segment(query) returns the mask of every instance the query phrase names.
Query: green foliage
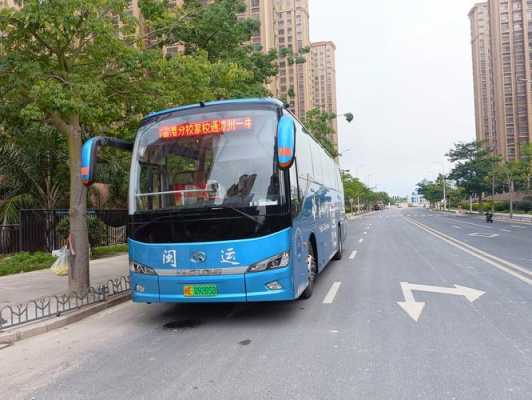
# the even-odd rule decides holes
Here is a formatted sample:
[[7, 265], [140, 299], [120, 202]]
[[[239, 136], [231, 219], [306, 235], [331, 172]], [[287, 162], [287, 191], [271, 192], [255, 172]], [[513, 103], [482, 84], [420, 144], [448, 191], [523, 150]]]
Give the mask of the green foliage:
[[452, 148], [447, 155], [450, 161], [456, 164], [449, 175], [449, 179], [454, 180], [459, 187], [463, 188], [467, 195], [475, 195], [482, 197], [483, 193], [489, 191], [491, 187], [489, 177], [494, 170], [498, 160], [497, 158], [493, 157], [477, 142], [462, 144], [456, 144], [453, 150]]
[[[88, 229], [89, 243], [91, 247], [95, 247], [105, 242], [107, 230], [105, 224], [97, 218], [88, 218]], [[70, 231], [70, 225], [69, 218], [63, 218], [59, 223], [56, 228], [56, 230], [62, 239], [65, 240], [67, 239]]]
[[385, 204], [392, 203], [393, 199], [385, 192], [374, 192], [364, 184], [357, 178], [353, 177], [348, 171], [342, 171], [341, 175], [344, 188], [344, 195], [347, 207], [350, 211], [351, 207], [351, 199], [355, 207], [359, 202], [363, 206], [367, 206], [370, 208], [377, 202], [381, 201]]
[[424, 180], [417, 184], [417, 193], [421, 195], [432, 205], [443, 200], [443, 182], [435, 182]]
[[8, 125], [11, 129], [0, 132], [0, 177], [0, 197], [6, 199], [0, 206], [0, 223], [18, 223], [18, 213], [21, 208], [52, 208], [65, 205], [64, 201], [67, 188], [67, 181], [66, 144], [62, 136], [54, 129], [32, 122], [27, 123], [19, 119], [9, 119]]
[[160, 49], [164, 46], [173, 45], [178, 42], [183, 45], [186, 56], [206, 55], [209, 62], [214, 63], [222, 62], [230, 63], [247, 72], [247, 76], [241, 87], [242, 91], [238, 95], [242, 97], [266, 95], [265, 85], [271, 77], [278, 73], [274, 63], [278, 57], [275, 51], [265, 53], [250, 43], [251, 37], [260, 31], [259, 22], [254, 19], [239, 19], [238, 15], [246, 9], [241, 0], [221, 0], [205, 5], [200, 4], [197, 0], [189, 0], [185, 2], [182, 8], [170, 8], [161, 6], [161, 0], [143, 0], [140, 5], [146, 20], [144, 25], [149, 28], [148, 43], [147, 47]]
[[322, 111], [318, 108], [314, 108], [306, 113], [302, 122], [309, 131], [322, 145], [333, 157], [338, 156], [338, 153], [330, 139], [334, 131], [331, 126], [331, 121], [336, 118], [336, 114]]
[[57, 258], [48, 253], [40, 252], [30, 253], [22, 252], [15, 255], [0, 259], [0, 276], [2, 276], [24, 272], [29, 272], [37, 270], [49, 268]]

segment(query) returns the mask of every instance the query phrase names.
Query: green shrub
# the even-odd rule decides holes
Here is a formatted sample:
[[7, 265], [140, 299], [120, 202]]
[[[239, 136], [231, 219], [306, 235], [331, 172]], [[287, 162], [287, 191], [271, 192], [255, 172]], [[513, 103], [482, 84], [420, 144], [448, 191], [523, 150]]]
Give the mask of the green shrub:
[[496, 202], [495, 205], [495, 211], [498, 212], [505, 212], [509, 211], [509, 202], [507, 201], [502, 201], [500, 202]]
[[526, 200], [521, 200], [523, 201], [519, 201], [515, 202], [515, 209], [518, 210], [523, 211], [527, 213], [530, 211], [532, 211], [532, 201]]
[[101, 247], [97, 247], [92, 249], [92, 258], [96, 259], [121, 253], [125, 253], [128, 252], [128, 245], [126, 244], [119, 244], [115, 245]]
[[57, 258], [48, 253], [40, 252], [30, 253], [22, 252], [12, 256], [11, 256], [0, 259], [0, 276], [1, 276], [23, 272], [27, 272], [49, 268]]
[[[88, 225], [89, 243], [91, 247], [95, 247], [105, 242], [106, 234], [106, 225], [102, 221], [97, 218], [87, 218]], [[68, 235], [70, 231], [69, 218], [65, 218], [57, 225], [56, 229], [62, 239], [67, 239]]]

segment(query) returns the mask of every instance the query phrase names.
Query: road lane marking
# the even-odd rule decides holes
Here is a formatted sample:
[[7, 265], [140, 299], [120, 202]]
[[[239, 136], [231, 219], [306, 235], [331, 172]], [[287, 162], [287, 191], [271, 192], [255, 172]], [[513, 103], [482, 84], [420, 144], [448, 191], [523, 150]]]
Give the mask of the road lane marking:
[[349, 257], [349, 259], [353, 259], [355, 258], [357, 254], [357, 250], [353, 250], [353, 251]]
[[416, 322], [417, 322], [425, 306], [425, 302], [419, 302], [414, 299], [413, 291], [418, 291], [451, 295], [464, 296], [471, 304], [486, 292], [454, 284], [454, 288], [415, 284], [404, 282], [400, 282], [401, 288], [403, 293], [404, 301], [396, 303]]
[[333, 303], [337, 293], [342, 282], [336, 281], [331, 286], [326, 296], [323, 301], [323, 304], [331, 304]]
[[511, 225], [511, 227], [519, 229], [526, 229], [526, 227], [522, 226], [515, 225]]
[[506, 229], [502, 229], [500, 230], [506, 232], [510, 233], [513, 231]]
[[359, 243], [363, 243], [364, 239], [362, 237], [360, 240], [359, 238]]
[[367, 234], [366, 230], [365, 232], [363, 232], [364, 235], [368, 235]]
[[[417, 227], [459, 249], [494, 266], [500, 270], [509, 274], [532, 286], [532, 280], [526, 276], [532, 277], [532, 272], [524, 268], [485, 252], [475, 247], [445, 234], [411, 219], [405, 218], [406, 221]], [[521, 275], [522, 272], [525, 275]]]
[[476, 233], [470, 233], [469, 236], [476, 237], [491, 238], [495, 238], [500, 236], [497, 234], [489, 234], [474, 232]]
[[455, 225], [452, 226], [457, 229], [462, 229], [462, 227]]

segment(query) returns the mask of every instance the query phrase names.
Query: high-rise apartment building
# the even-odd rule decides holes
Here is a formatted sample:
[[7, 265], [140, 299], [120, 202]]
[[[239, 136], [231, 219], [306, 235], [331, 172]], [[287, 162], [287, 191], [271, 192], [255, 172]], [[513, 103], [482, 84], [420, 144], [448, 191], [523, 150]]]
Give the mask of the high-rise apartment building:
[[493, 150], [499, 153], [497, 146], [494, 91], [491, 66], [490, 23], [489, 25], [489, 8], [487, 3], [477, 3], [472, 9], [469, 14], [471, 25], [471, 39], [473, 63], [476, 127], [476, 134], [477, 140], [486, 144], [488, 148]]
[[[472, 29], [473, 63], [474, 69], [477, 139], [486, 141], [489, 147], [506, 160], [513, 160], [520, 157], [521, 145], [532, 142], [532, 114], [530, 110], [532, 103], [531, 91], [532, 69], [532, 0], [490, 0], [489, 1], [475, 5], [470, 13]], [[486, 34], [486, 26], [490, 27]]]
[[[327, 112], [337, 113], [336, 86], [336, 72], [335, 55], [336, 47], [334, 43], [329, 41], [312, 43], [311, 48], [312, 91], [313, 107], [318, 108], [322, 111]], [[331, 121], [331, 126], [333, 133], [330, 140], [338, 150], [337, 120], [335, 119]]]
[[293, 54], [288, 57], [284, 57], [279, 60], [278, 91], [278, 96], [288, 101], [296, 116], [302, 118], [306, 112], [312, 108], [312, 90], [310, 53], [303, 54], [305, 49], [310, 49], [309, 28], [309, 7], [308, 0], [274, 0], [275, 4], [275, 16], [277, 32], [277, 44], [279, 51], [287, 49]]
[[[244, 0], [246, 7], [246, 11], [239, 16], [242, 18], [252, 18], [258, 21], [260, 25], [260, 29], [257, 35], [254, 35], [251, 39], [251, 43], [266, 53], [277, 48], [277, 41], [276, 20], [275, 5], [273, 0]], [[278, 86], [276, 77], [273, 77], [268, 85], [268, 88], [272, 96], [278, 96]]]

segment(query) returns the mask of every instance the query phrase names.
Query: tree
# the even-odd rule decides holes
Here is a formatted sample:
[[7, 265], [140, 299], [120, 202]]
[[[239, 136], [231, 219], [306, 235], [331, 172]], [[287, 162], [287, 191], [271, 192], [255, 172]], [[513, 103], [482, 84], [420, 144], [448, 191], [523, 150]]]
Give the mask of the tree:
[[[429, 181], [425, 179], [417, 184], [417, 193], [421, 195], [429, 202], [432, 208], [436, 203], [443, 201], [443, 186], [441, 181], [437, 182]], [[443, 178], [440, 175], [439, 179]]]
[[34, 207], [49, 209], [54, 208], [59, 204], [64, 205], [68, 174], [66, 159], [66, 145], [64, 139], [55, 129], [35, 123], [26, 124], [19, 120], [20, 125], [11, 119], [13, 129], [0, 134], [0, 174], [3, 178], [0, 182], [0, 195], [4, 200], [0, 207], [0, 224], [19, 222], [18, 209]]
[[532, 142], [527, 144], [523, 145], [521, 152], [521, 159], [524, 164], [523, 172], [525, 185], [526, 185], [526, 189], [529, 193], [531, 189], [532, 173]]
[[510, 218], [514, 217], [513, 216], [513, 196], [515, 188], [515, 183], [522, 179], [525, 174], [524, 170], [526, 169], [525, 164], [520, 160], [513, 160], [498, 165], [496, 172], [503, 178], [504, 182], [508, 185], [508, 189], [510, 196], [509, 204], [510, 206]]
[[196, 0], [186, 0], [181, 8], [167, 7], [159, 0], [144, 0], [139, 3], [145, 19], [145, 26], [148, 32], [144, 41], [149, 48], [161, 48], [178, 43], [183, 46], [185, 55], [191, 55], [206, 54], [209, 60], [214, 63], [219, 61], [234, 63], [249, 73], [246, 85], [241, 86], [242, 92], [237, 94], [239, 97], [262, 96], [268, 94], [265, 85], [278, 72], [275, 63], [279, 57], [274, 49], [266, 53], [259, 47], [250, 42], [251, 37], [260, 32], [260, 26], [258, 21], [252, 18], [246, 19], [239, 18], [239, 14], [245, 11], [246, 7], [241, 0], [221, 0], [205, 5]]
[[314, 108], [306, 113], [302, 121], [305, 126], [310, 132], [333, 157], [338, 157], [338, 152], [330, 138], [334, 131], [331, 126], [331, 121], [336, 118], [336, 114], [322, 111], [318, 108]]
[[[21, 10], [5, 9], [0, 12], [0, 85], [3, 90], [0, 106], [0, 124], [6, 125], [6, 120], [13, 116], [57, 130], [65, 140], [68, 148], [70, 223], [70, 234], [73, 252], [71, 273], [69, 277], [70, 289], [79, 292], [84, 292], [89, 288], [88, 244], [86, 210], [86, 190], [80, 180], [80, 151], [83, 138], [97, 134], [104, 134], [131, 138], [140, 118], [147, 112], [175, 105], [228, 97], [258, 91], [257, 75], [233, 62], [220, 60], [212, 61], [213, 55], [198, 48], [189, 54], [164, 59], [158, 47], [142, 46], [137, 38], [140, 22], [128, 14], [128, 2], [124, 0], [26, 0]], [[180, 18], [183, 23], [188, 22], [185, 14]], [[217, 30], [212, 39], [221, 33]], [[231, 3], [224, 0], [217, 3]], [[205, 46], [211, 43], [208, 39]]]
[[449, 161], [457, 163], [449, 175], [449, 179], [454, 180], [458, 186], [464, 189], [468, 196], [477, 196], [482, 203], [483, 193], [489, 191], [491, 186], [488, 178], [495, 165], [492, 158], [487, 151], [483, 148], [481, 144], [477, 142], [455, 144], [455, 149], [451, 149], [447, 155]]

